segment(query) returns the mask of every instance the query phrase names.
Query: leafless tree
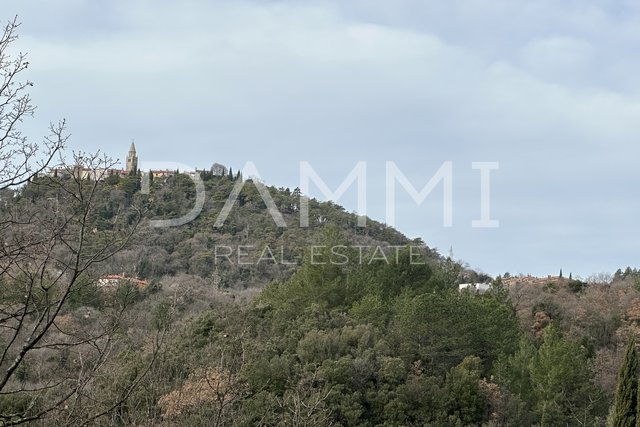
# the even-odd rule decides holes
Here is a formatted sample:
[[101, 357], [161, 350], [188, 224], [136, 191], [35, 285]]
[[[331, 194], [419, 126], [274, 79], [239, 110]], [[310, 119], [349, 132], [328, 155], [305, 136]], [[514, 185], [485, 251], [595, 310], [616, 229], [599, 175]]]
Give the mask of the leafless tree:
[[318, 382], [317, 371], [302, 377], [295, 388], [287, 391], [283, 397], [277, 399], [279, 404], [283, 411], [283, 424], [294, 426], [330, 426], [334, 424], [331, 418], [331, 410], [327, 407], [326, 402], [333, 393], [333, 389], [320, 388], [313, 385]]
[[[141, 210], [134, 208], [126, 209], [98, 225], [98, 197], [103, 197], [101, 180], [114, 164], [108, 157], [75, 153], [71, 162], [66, 166], [61, 153], [67, 139], [64, 121], [51, 126], [51, 135], [45, 138], [43, 147], [30, 143], [20, 130], [20, 123], [34, 112], [27, 89], [32, 83], [18, 81], [19, 74], [29, 66], [24, 54], [10, 55], [9, 48], [17, 38], [18, 23], [15, 18], [5, 26], [0, 38], [0, 190], [6, 198], [0, 206], [0, 425], [39, 423], [43, 425], [86, 425], [121, 408], [153, 362], [161, 337], [161, 333], [142, 355], [134, 371], [114, 387], [112, 378], [123, 363], [121, 356], [136, 353], [123, 330], [132, 299], [128, 288], [109, 293], [96, 286], [95, 265], [107, 260], [127, 245], [142, 220]], [[64, 177], [43, 176], [57, 154], [66, 172]], [[84, 305], [87, 292], [100, 296], [100, 311]]]
[[[96, 285], [97, 278], [93, 274], [93, 265], [107, 260], [126, 246], [140, 222], [141, 212], [134, 210], [120, 213], [109, 222], [96, 228], [96, 198], [100, 188], [100, 174], [97, 180], [84, 178], [79, 170], [106, 171], [111, 165], [110, 160], [95, 156], [75, 155], [70, 177], [66, 179], [42, 178], [32, 186], [41, 186], [55, 196], [33, 202], [23, 196], [3, 213], [3, 223], [10, 224], [4, 231], [0, 258], [0, 397], [13, 411], [0, 414], [0, 421], [6, 425], [14, 425], [49, 417], [64, 418], [67, 425], [78, 424], [78, 420], [101, 416], [114, 409], [127, 398], [129, 391], [139, 381], [145, 369], [135, 375], [116, 400], [110, 404], [103, 402], [100, 380], [105, 375], [104, 370], [113, 368], [113, 359], [127, 346], [122, 336], [123, 322], [132, 299], [125, 293], [101, 291]], [[99, 293], [103, 306], [99, 312], [78, 305], [87, 292]], [[158, 342], [151, 347], [151, 356], [157, 348]]]
[[25, 183], [35, 175], [45, 170], [55, 156], [63, 147], [66, 140], [64, 120], [56, 124], [50, 124], [50, 135], [44, 138], [43, 147], [29, 141], [19, 127], [24, 119], [32, 116], [35, 110], [27, 89], [34, 84], [28, 80], [20, 81], [20, 74], [28, 68], [29, 64], [24, 53], [11, 54], [10, 49], [12, 45], [18, 38], [17, 32], [19, 25], [16, 17], [6, 24], [3, 31], [0, 35], [0, 190]]

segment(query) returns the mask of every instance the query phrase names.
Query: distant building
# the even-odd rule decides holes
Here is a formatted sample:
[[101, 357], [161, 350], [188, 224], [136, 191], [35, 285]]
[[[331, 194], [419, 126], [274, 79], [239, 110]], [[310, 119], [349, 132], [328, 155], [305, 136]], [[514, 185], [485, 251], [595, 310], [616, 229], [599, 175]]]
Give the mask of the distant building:
[[218, 163], [215, 163], [211, 166], [210, 171], [213, 176], [225, 176], [228, 174], [228, 170], [226, 166], [223, 165]]
[[134, 142], [132, 141], [126, 160], [126, 173], [130, 175], [138, 173], [138, 159]]
[[97, 168], [88, 168], [77, 165], [73, 167], [63, 167], [53, 168], [48, 171], [47, 175], [54, 178], [67, 178], [74, 177], [80, 180], [101, 181], [112, 175], [117, 175], [123, 173], [123, 171], [115, 169]]
[[57, 168], [51, 168], [48, 172], [48, 176], [55, 178], [67, 178], [71, 177], [71, 170], [64, 168], [59, 167]]
[[115, 175], [120, 173], [120, 170], [101, 168], [95, 168], [95, 169], [76, 166], [72, 172], [74, 176], [80, 179], [86, 180], [97, 181], [101, 181], [105, 179], [109, 176]]
[[73, 177], [81, 180], [102, 181], [110, 176], [119, 175], [126, 175], [138, 173], [138, 159], [134, 143], [132, 142], [127, 156], [125, 169], [105, 168], [88, 168], [81, 165], [62, 167], [56, 167], [48, 170], [47, 175], [54, 178], [69, 178]]
[[166, 169], [164, 170], [150, 170], [149, 172], [154, 179], [157, 178], [167, 178], [175, 175], [177, 171], [173, 170]]
[[507, 278], [503, 278], [502, 282], [504, 286], [509, 287], [517, 285], [535, 285], [542, 286], [546, 285], [550, 283], [555, 284], [560, 284], [569, 282], [569, 279], [557, 276], [553, 276], [549, 275], [546, 278], [529, 275], [520, 275]]
[[[80, 165], [64, 167], [60, 167], [50, 168], [46, 173], [49, 177], [65, 179], [73, 177], [81, 180], [102, 181], [108, 177], [117, 175], [120, 176], [134, 175], [139, 173], [137, 152], [134, 141], [132, 142], [127, 155], [124, 169], [108, 168], [87, 168]], [[142, 176], [148, 174], [153, 178], [160, 178], [165, 179], [180, 174], [179, 170], [171, 169], [166, 169], [162, 170], [151, 170], [147, 172], [142, 172]], [[181, 173], [194, 178], [198, 178], [203, 171], [196, 170]], [[227, 173], [226, 167], [215, 163], [216, 171], [223, 176]]]
[[458, 285], [459, 291], [463, 292], [461, 291], [467, 290], [481, 294], [482, 294], [490, 290], [492, 285], [489, 283], [464, 283]]
[[192, 178], [199, 178], [202, 171], [197, 170], [193, 171], [187, 171], [181, 173], [175, 170], [169, 169], [165, 169], [163, 170], [151, 170], [148, 172], [154, 179], [159, 178], [167, 178], [177, 175], [175, 174], [180, 174], [189, 176]]

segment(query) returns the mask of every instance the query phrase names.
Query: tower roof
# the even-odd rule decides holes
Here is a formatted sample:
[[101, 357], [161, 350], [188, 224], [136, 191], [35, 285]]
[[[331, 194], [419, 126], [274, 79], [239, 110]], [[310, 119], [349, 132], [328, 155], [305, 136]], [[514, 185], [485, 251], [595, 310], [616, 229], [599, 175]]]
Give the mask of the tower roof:
[[130, 152], [136, 152], [136, 150], [134, 142], [132, 141], [129, 151]]

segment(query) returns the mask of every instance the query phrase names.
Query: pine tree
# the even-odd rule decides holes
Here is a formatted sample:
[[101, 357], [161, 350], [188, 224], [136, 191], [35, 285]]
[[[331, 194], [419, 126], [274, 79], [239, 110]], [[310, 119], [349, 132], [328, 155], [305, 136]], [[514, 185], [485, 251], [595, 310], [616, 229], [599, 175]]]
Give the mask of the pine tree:
[[628, 344], [623, 362], [619, 372], [616, 393], [608, 425], [614, 427], [636, 427], [636, 417], [638, 409], [638, 359], [635, 347], [635, 340], [632, 336]]
[[560, 269], [559, 278], [563, 278], [563, 274], [562, 269]]

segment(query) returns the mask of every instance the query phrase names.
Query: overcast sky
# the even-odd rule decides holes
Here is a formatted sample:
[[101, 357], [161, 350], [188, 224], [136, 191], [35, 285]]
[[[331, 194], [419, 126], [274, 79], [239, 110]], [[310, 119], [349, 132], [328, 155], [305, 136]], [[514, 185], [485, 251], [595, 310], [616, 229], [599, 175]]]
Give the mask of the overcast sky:
[[[640, 1], [578, 0], [445, 0], [235, 1], [231, 2], [142, 0], [99, 2], [84, 0], [23, 1], [3, 0], [1, 19], [6, 20], [17, 14], [23, 23], [17, 48], [30, 53], [29, 77], [37, 84], [31, 92], [38, 109], [36, 118], [24, 124], [28, 135], [37, 138], [45, 134], [49, 120], [68, 119], [72, 149], [101, 150], [122, 160], [133, 138], [142, 161], [173, 161], [200, 168], [219, 162], [236, 169], [253, 160], [265, 183], [293, 188], [299, 185], [299, 161], [307, 161], [334, 190], [359, 161], [367, 161], [367, 215], [385, 221], [385, 162], [393, 161], [418, 190], [422, 188], [446, 160], [453, 162], [453, 227], [443, 227], [441, 184], [420, 207], [399, 188], [395, 227], [410, 237], [422, 237], [427, 244], [489, 273], [557, 274], [559, 269], [582, 277], [627, 266], [640, 267], [640, 144]], [[501, 222], [497, 229], [471, 228], [471, 221], [480, 217], [480, 172], [471, 168], [473, 161], [499, 162], [500, 168], [491, 174], [491, 216]], [[339, 203], [355, 211], [355, 185]]]

